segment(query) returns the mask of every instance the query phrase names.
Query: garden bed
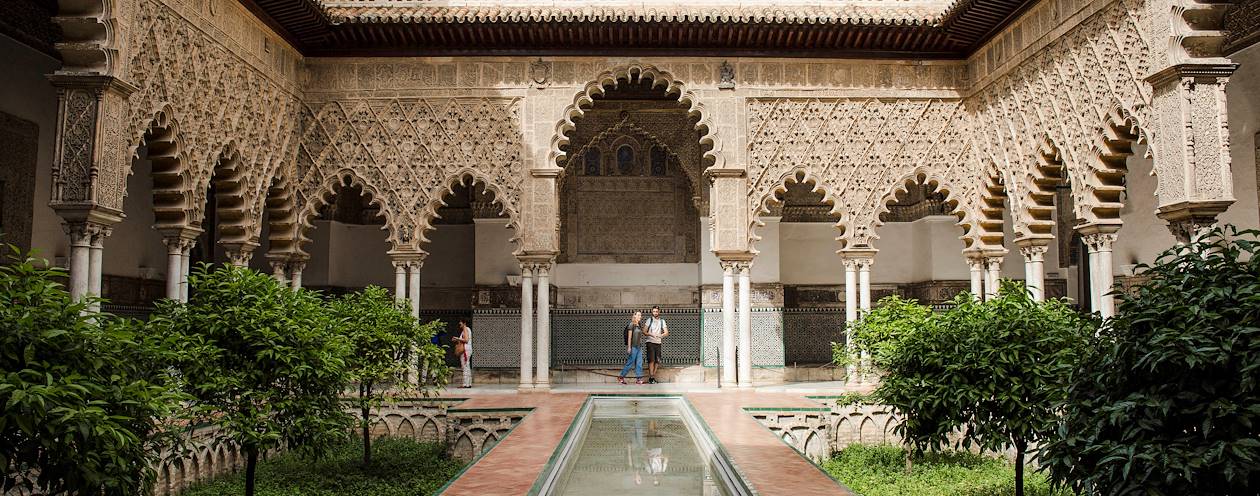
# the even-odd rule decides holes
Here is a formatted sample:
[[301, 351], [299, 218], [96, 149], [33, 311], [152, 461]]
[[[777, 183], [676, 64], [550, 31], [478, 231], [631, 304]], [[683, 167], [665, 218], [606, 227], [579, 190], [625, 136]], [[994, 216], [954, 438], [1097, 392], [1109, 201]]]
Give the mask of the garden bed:
[[[372, 462], [367, 468], [362, 465], [362, 442], [355, 437], [333, 448], [328, 457], [317, 460], [311, 460], [289, 453], [258, 463], [256, 496], [416, 496], [433, 494], [458, 473], [465, 463], [448, 457], [442, 445], [401, 438], [381, 438], [373, 441]], [[244, 494], [243, 470], [236, 473], [196, 485], [180, 493], [181, 496], [227, 496]]]
[[[901, 446], [879, 445], [856, 445], [846, 447], [822, 465], [825, 471], [857, 493], [867, 496], [1008, 496], [1014, 494], [1014, 465], [1003, 459], [966, 452], [953, 451], [938, 453], [928, 453], [914, 460], [912, 473], [906, 474], [905, 451]], [[1069, 491], [1052, 491], [1045, 474], [1026, 470], [1025, 496], [1070, 496]]]

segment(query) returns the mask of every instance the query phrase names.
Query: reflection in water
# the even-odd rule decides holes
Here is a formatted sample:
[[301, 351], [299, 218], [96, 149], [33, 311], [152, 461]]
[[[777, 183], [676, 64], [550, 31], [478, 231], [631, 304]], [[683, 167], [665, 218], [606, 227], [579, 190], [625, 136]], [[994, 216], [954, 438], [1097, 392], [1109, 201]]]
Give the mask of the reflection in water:
[[724, 495], [713, 478], [713, 467], [702, 455], [685, 422], [680, 417], [599, 417], [593, 417], [575, 457], [561, 476], [554, 494], [567, 495], [618, 494], [683, 495]]

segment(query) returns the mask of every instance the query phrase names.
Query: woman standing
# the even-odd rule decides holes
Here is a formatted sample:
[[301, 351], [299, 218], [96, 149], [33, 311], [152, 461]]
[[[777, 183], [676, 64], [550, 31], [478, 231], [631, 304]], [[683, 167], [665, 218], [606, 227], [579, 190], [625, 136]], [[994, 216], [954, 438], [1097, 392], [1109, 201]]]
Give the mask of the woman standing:
[[452, 339], [455, 344], [455, 350], [456, 354], [459, 358], [463, 374], [463, 382], [461, 388], [471, 388], [472, 384], [472, 372], [470, 360], [472, 351], [471, 347], [472, 333], [471, 329], [467, 324], [466, 320], [462, 319], [458, 322], [460, 334]]

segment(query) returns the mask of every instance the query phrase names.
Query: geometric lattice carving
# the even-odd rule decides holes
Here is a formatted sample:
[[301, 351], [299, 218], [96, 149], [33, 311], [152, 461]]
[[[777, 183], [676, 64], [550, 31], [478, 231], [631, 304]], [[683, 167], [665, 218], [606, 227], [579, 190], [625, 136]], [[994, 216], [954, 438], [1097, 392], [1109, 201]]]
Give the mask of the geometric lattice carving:
[[469, 178], [483, 184], [515, 224], [522, 168], [522, 151], [517, 102], [510, 99], [475, 99], [435, 98], [431, 99], [382, 99], [328, 102], [303, 111], [301, 140], [294, 173], [297, 192], [296, 205], [300, 221], [305, 225], [337, 185], [348, 183], [360, 186], [381, 208], [395, 250], [419, 250], [426, 240], [423, 233], [431, 228], [438, 208], [442, 207], [442, 197]]
[[[551, 354], [552, 366], [598, 366], [619, 367], [625, 364], [624, 330], [629, 321], [629, 311], [622, 310], [553, 309], [551, 315], [552, 345]], [[670, 334], [664, 341], [661, 360], [663, 365], [672, 366], [693, 365], [699, 363], [700, 342], [699, 311], [695, 309], [662, 309], [662, 316], [669, 325]]]
[[840, 309], [786, 309], [783, 314], [785, 359], [788, 364], [829, 364], [833, 360], [831, 343], [845, 343], [845, 310]]

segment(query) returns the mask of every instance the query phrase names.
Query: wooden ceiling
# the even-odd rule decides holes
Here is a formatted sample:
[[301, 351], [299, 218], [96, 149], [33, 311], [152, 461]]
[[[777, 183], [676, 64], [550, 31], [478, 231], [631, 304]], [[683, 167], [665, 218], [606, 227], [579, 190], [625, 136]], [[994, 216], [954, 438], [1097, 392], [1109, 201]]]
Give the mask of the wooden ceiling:
[[239, 0], [308, 56], [542, 55], [654, 55], [915, 58], [966, 58], [1035, 1], [1031, 0], [959, 0], [941, 13], [911, 8], [852, 8], [822, 15], [810, 10], [786, 13], [781, 9], [764, 9], [764, 16], [757, 13], [716, 11], [711, 16], [682, 6], [683, 14], [654, 12], [610, 12], [605, 9], [553, 9], [403, 7], [366, 3], [361, 6], [328, 8], [314, 0]]

